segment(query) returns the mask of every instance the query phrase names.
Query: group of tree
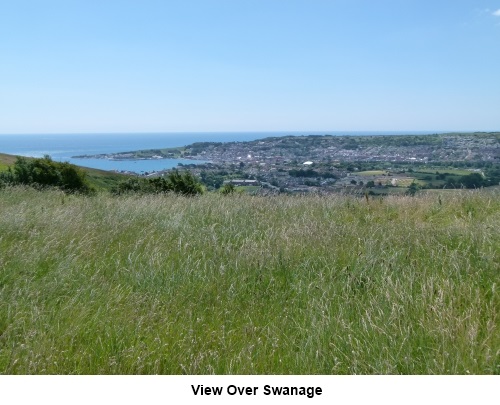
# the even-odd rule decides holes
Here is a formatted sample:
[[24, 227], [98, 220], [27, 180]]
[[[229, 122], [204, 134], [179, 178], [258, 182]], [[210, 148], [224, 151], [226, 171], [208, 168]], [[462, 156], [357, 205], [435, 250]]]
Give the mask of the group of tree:
[[448, 179], [447, 184], [446, 182], [446, 187], [451, 188], [463, 188], [472, 189], [479, 188], [487, 186], [492, 185], [482, 174], [478, 173], [472, 173], [467, 175], [462, 176], [457, 179]]
[[121, 182], [111, 191], [117, 195], [138, 193], [145, 194], [159, 194], [172, 192], [173, 193], [189, 196], [192, 196], [202, 194], [204, 190], [202, 185], [198, 179], [189, 171], [183, 171], [182, 173], [177, 170], [175, 170], [163, 177], [158, 177], [146, 179], [134, 177]]
[[0, 174], [0, 183], [12, 185], [26, 185], [38, 188], [56, 187], [66, 192], [75, 193], [88, 193], [93, 191], [93, 188], [88, 184], [85, 171], [67, 162], [57, 162], [52, 160], [50, 156], [47, 155], [42, 158], [30, 158], [18, 157], [14, 164], [5, 171]]
[[228, 176], [228, 172], [223, 170], [215, 171], [210, 171], [202, 170], [200, 174], [201, 182], [206, 186], [208, 190], [219, 189], [223, 185], [224, 181], [224, 176]]

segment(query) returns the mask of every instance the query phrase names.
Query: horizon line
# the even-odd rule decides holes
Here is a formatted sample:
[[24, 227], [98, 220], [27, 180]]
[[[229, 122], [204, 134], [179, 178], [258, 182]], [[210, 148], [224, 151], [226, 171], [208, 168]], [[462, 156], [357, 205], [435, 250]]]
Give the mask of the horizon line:
[[328, 135], [331, 133], [339, 134], [340, 133], [362, 133], [367, 134], [374, 133], [409, 134], [413, 133], [418, 134], [430, 134], [457, 133], [483, 133], [500, 132], [500, 130], [380, 130], [374, 129], [372, 130], [260, 130], [256, 131], [246, 130], [201, 131], [115, 131], [92, 131], [58, 132], [1, 132], [0, 136], [12, 135], [105, 135], [124, 135], [147, 134], [155, 135], [174, 134], [229, 134], [233, 133], [237, 134], [266, 133], [288, 133], [293, 134], [302, 133], [305, 135], [315, 135], [319, 133], [323, 135]]

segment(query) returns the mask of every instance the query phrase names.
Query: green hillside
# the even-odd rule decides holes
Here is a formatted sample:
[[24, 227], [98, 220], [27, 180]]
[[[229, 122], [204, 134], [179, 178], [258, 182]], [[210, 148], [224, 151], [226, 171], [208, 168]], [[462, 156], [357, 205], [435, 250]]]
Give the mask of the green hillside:
[[110, 190], [118, 184], [119, 182], [131, 177], [130, 175], [95, 169], [83, 167], [87, 174], [87, 178], [91, 186], [98, 190]]
[[6, 169], [16, 161], [16, 156], [0, 153], [0, 171], [6, 170]]
[[[86, 172], [88, 181], [90, 186], [97, 190], [110, 190], [115, 186], [121, 181], [125, 180], [131, 176], [129, 176], [124, 174], [84, 167], [81, 168]], [[17, 158], [17, 156], [0, 153], [0, 171], [7, 170], [9, 166], [13, 165]]]
[[193, 199], [174, 195], [119, 196], [102, 193], [92, 196], [65, 195], [61, 192], [7, 187], [0, 191], [0, 372], [8, 374], [471, 374], [500, 374], [500, 196], [498, 189], [386, 198], [375, 200], [340, 195], [259, 197], [240, 194], [225, 196], [210, 193]]

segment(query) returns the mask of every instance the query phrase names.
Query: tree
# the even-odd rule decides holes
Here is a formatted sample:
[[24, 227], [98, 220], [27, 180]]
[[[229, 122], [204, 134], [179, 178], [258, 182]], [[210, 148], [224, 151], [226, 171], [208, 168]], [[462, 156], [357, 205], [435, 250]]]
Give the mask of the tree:
[[44, 158], [32, 160], [28, 162], [30, 181], [34, 183], [45, 186], [62, 186], [62, 177], [60, 169], [62, 169], [48, 156], [44, 156]]
[[225, 172], [221, 171], [216, 172], [214, 171], [207, 171], [203, 170], [202, 172], [201, 170], [200, 176], [202, 184], [206, 186], [209, 190], [212, 189], [218, 189], [223, 185], [224, 179], [223, 174], [221, 174]]
[[472, 174], [462, 176], [457, 180], [452, 179], [448, 179], [446, 186], [448, 187], [459, 188], [464, 187], [469, 189], [480, 188], [488, 185], [488, 181], [486, 181], [480, 173], [470, 173]]
[[478, 188], [479, 188], [483, 186], [485, 182], [483, 176], [479, 173], [472, 173], [468, 175], [466, 175], [461, 177], [459, 181], [463, 186], [469, 189]]
[[80, 191], [84, 190], [88, 191], [90, 189], [86, 181], [86, 172], [74, 165], [65, 162], [59, 164], [59, 168], [61, 180], [61, 187], [65, 190], [69, 191], [76, 190]]
[[414, 180], [409, 187], [405, 194], [410, 196], [414, 196], [421, 188]]

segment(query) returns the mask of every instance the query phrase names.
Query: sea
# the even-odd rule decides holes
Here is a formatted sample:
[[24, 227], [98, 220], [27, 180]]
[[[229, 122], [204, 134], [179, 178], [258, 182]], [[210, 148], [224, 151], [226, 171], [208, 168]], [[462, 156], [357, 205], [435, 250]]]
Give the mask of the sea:
[[142, 133], [62, 134], [0, 134], [0, 153], [10, 154], [29, 157], [42, 157], [47, 154], [54, 160], [67, 162], [85, 167], [115, 171], [127, 171], [134, 172], [139, 174], [173, 168], [181, 164], [192, 164], [198, 161], [179, 159], [138, 160], [113, 160], [90, 158], [77, 158], [73, 156], [104, 154], [183, 146], [198, 142], [241, 142], [279, 136], [320, 135], [419, 135], [437, 133], [430, 131], [356, 131], [345, 132], [333, 131], [274, 131], [272, 132], [216, 132]]

